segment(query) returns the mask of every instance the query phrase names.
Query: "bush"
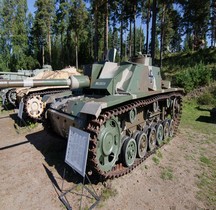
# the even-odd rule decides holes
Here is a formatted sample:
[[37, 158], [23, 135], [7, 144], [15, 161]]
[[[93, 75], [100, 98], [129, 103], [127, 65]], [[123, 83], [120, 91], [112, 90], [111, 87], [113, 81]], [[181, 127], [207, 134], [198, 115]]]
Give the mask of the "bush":
[[186, 92], [189, 92], [194, 89], [200, 86], [208, 85], [210, 82], [212, 78], [212, 73], [211, 69], [206, 66], [202, 63], [198, 64], [193, 67], [190, 67], [176, 74], [175, 79], [175, 85], [179, 86], [184, 88]]
[[209, 92], [205, 92], [204, 94], [198, 97], [197, 102], [199, 105], [211, 105], [215, 103], [215, 101], [211, 93]]
[[216, 107], [216, 87], [211, 87], [207, 89], [210, 89], [206, 91], [203, 94], [197, 98], [197, 103], [200, 105], [210, 105]]

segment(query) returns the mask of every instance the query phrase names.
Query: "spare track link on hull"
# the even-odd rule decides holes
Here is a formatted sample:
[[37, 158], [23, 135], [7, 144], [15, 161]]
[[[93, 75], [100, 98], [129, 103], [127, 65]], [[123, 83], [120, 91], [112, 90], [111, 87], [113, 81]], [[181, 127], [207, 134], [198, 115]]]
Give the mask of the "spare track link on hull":
[[179, 112], [174, 120], [174, 126], [173, 137], [176, 133], [180, 122], [182, 106], [182, 92], [171, 92], [173, 93], [163, 94], [159, 95], [150, 97], [146, 99], [139, 99], [135, 101], [134, 101], [130, 104], [124, 105], [117, 108], [101, 113], [101, 115], [96, 119], [91, 120], [88, 125], [86, 131], [90, 133], [91, 139], [90, 138], [89, 157], [89, 169], [90, 169], [97, 174], [100, 175], [101, 179], [111, 179], [119, 177], [129, 173], [136, 167], [140, 164], [148, 157], [152, 154], [155, 153], [156, 149], [157, 149], [163, 145], [158, 146], [154, 149], [152, 151], [148, 151], [146, 155], [142, 158], [136, 158], [136, 159], [133, 165], [129, 167], [125, 167], [122, 163], [118, 163], [113, 167], [111, 171], [105, 172], [101, 170], [100, 169], [97, 162], [96, 158], [97, 150], [97, 140], [100, 129], [103, 124], [113, 116], [120, 116], [120, 115], [129, 111], [133, 109], [133, 108], [144, 107], [153, 103], [156, 101], [163, 100], [173, 97], [178, 97], [180, 100], [180, 107]]

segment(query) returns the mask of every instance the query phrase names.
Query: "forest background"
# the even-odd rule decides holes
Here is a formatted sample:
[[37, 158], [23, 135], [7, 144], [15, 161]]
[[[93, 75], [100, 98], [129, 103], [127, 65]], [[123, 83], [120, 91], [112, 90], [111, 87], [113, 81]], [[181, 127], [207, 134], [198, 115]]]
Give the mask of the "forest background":
[[[162, 67], [162, 60], [168, 69], [169, 67], [166, 62], [166, 57], [173, 57], [175, 61], [177, 54], [180, 62], [181, 54], [199, 52], [204, 49], [216, 49], [216, 1], [214, 0], [147, 0], [120, 0], [116, 1], [104, 0], [99, 1], [97, 0], [35, 0], [33, 9], [28, 10], [28, 4], [27, 0], [0, 0], [0, 71], [16, 71], [19, 69], [30, 69], [41, 68], [44, 64], [48, 64], [52, 65], [53, 69], [61, 69], [69, 65], [78, 67], [82, 67], [82, 65], [102, 60], [108, 49], [115, 48], [118, 50], [117, 57], [117, 61], [126, 60], [140, 52], [147, 54], [154, 54], [157, 64]], [[189, 67], [195, 63], [190, 63], [184, 67]], [[180, 80], [185, 79], [180, 76]], [[171, 68], [172, 63], [169, 62]]]

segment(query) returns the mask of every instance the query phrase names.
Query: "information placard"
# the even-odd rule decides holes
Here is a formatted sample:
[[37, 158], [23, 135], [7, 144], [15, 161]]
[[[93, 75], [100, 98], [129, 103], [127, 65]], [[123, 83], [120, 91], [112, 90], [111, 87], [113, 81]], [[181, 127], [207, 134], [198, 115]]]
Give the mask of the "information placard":
[[22, 100], [19, 104], [19, 107], [18, 116], [21, 120], [22, 118], [24, 106], [24, 102]]
[[65, 158], [65, 162], [81, 175], [85, 178], [87, 160], [88, 154], [89, 143], [90, 135], [89, 133], [83, 131], [73, 127], [70, 127], [67, 145], [66, 153]]

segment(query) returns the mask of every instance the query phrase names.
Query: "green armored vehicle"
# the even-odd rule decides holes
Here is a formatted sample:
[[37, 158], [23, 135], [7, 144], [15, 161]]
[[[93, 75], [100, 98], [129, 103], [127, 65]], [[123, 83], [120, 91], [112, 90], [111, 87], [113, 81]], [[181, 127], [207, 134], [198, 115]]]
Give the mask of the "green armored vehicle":
[[[117, 63], [111, 62], [106, 62], [102, 64], [93, 64], [90, 72], [88, 72], [89, 76], [82, 76], [72, 77], [67, 81], [71, 88], [78, 88], [85, 87], [82, 94], [67, 96], [69, 97], [56, 98], [54, 103], [51, 104], [47, 112], [47, 117], [52, 127], [53, 131], [65, 138], [68, 138], [70, 125], [71, 126], [90, 134], [90, 142], [88, 156], [88, 170], [105, 178], [112, 178], [121, 176], [128, 173], [139, 164], [158, 147], [163, 144], [164, 139], [171, 137], [176, 133], [180, 120], [181, 114], [183, 89], [171, 88], [169, 81], [161, 80], [160, 68], [152, 66], [151, 62], [151, 58], [143, 56], [135, 58], [130, 62]], [[81, 135], [77, 132], [77, 139]]]

